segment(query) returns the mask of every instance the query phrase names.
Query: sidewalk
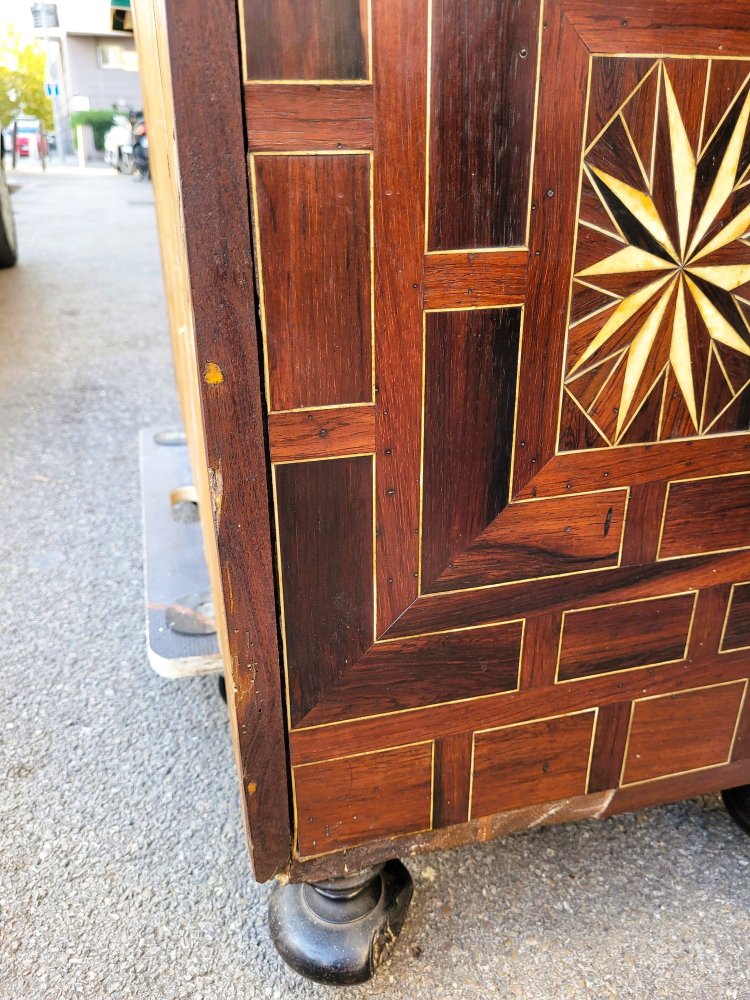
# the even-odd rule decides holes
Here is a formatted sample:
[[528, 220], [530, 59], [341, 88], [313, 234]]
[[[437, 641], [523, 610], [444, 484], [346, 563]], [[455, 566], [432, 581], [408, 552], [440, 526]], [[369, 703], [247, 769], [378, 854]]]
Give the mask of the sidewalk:
[[0, 617], [2, 638], [0, 728], [0, 1000], [254, 1000], [258, 998], [381, 998], [409, 1000], [750, 1000], [749, 840], [736, 830], [714, 797], [596, 822], [548, 828], [441, 854], [405, 860], [415, 879], [415, 898], [394, 955], [369, 986], [339, 992], [307, 983], [288, 972], [272, 948], [266, 929], [267, 886], [256, 886], [249, 873], [225, 708], [213, 678], [166, 682], [148, 667], [144, 641], [137, 439], [138, 428], [177, 422], [151, 185], [97, 169], [85, 174], [68, 167], [42, 175], [18, 170], [17, 219], [21, 262], [15, 271], [0, 271]]

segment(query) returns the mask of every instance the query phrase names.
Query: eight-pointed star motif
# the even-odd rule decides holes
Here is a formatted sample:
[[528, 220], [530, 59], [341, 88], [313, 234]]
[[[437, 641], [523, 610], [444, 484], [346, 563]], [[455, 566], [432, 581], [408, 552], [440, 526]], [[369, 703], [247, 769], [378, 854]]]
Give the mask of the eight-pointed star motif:
[[[595, 310], [570, 326], [566, 389], [608, 443], [688, 436], [727, 430], [719, 420], [750, 383], [750, 212], [750, 79], [731, 94], [711, 135], [701, 138], [694, 125], [683, 118], [669, 62], [658, 61], [586, 150], [574, 290], [590, 299]], [[697, 73], [704, 108], [699, 131], [705, 129], [706, 106], [711, 95], [709, 66], [703, 61], [703, 76]]]

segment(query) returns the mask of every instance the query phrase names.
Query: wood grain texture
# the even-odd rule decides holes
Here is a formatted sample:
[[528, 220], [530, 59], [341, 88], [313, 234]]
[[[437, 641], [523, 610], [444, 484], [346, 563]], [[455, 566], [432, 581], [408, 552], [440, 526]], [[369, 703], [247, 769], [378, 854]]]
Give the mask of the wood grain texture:
[[605, 0], [552, 0], [553, 4], [561, 9], [590, 51], [605, 54], [656, 52], [660, 54], [680, 56], [688, 55], [747, 56], [748, 15], [743, 3], [733, 0], [713, 0], [709, 6], [698, 0], [687, 0], [669, 5], [669, 18], [663, 17], [663, 11], [639, 0], [623, 0], [614, 11]]
[[368, 85], [266, 84], [250, 84], [245, 85], [245, 104], [248, 147], [250, 151], [292, 151], [349, 149], [366, 150], [373, 147], [372, 87]]
[[373, 645], [354, 665], [347, 669], [304, 718], [304, 725], [309, 726], [341, 721], [348, 718], [418, 708], [431, 704], [486, 696], [514, 689], [517, 685], [523, 624], [519, 621], [460, 633], [435, 634]]
[[336, 684], [347, 666], [357, 662], [373, 640], [372, 516], [372, 460], [366, 457], [281, 465], [276, 467], [276, 488], [288, 684], [291, 725], [297, 724], [326, 692]]
[[632, 707], [632, 702], [621, 702], [603, 706], [598, 711], [587, 792], [595, 792], [618, 787], [622, 768]]
[[422, 586], [427, 590], [449, 564], [498, 516], [508, 502], [521, 315], [519, 309], [485, 310], [429, 313], [426, 318], [425, 341], [425, 413], [423, 453]]
[[[242, 790], [241, 798], [255, 876], [261, 882], [272, 877], [288, 865], [291, 843], [287, 774], [269, 518], [267, 458], [262, 447], [247, 447], [247, 442], [263, 440], [262, 400], [254, 306], [254, 278], [249, 236], [250, 230], [236, 11], [231, 0], [219, 0], [208, 7], [194, 0], [166, 0], [163, 10], [168, 28], [175, 134], [195, 339], [195, 355], [205, 436], [205, 459], [212, 488], [215, 538], [221, 565], [230, 662], [230, 717]], [[219, 384], [208, 384], [202, 377], [208, 363], [216, 366], [223, 376]], [[217, 149], [228, 151], [218, 158]]]
[[622, 781], [627, 784], [651, 779], [672, 773], [684, 772], [729, 761], [737, 718], [746, 684], [739, 682], [634, 702]]
[[736, 761], [747, 759], [750, 752], [750, 699], [746, 690], [740, 709], [734, 740], [731, 752], [731, 760]]
[[429, 172], [429, 250], [525, 245], [534, 116], [539, 7], [535, 2], [493, 0], [433, 0], [432, 19]]
[[427, 254], [424, 259], [424, 304], [426, 309], [470, 308], [511, 305], [523, 303], [525, 297], [528, 254], [526, 250], [511, 250], [504, 252], [461, 251]]
[[739, 584], [733, 588], [727, 616], [723, 639], [721, 643], [721, 650], [728, 650], [750, 648], [750, 583]]
[[464, 589], [525, 579], [533, 579], [578, 572], [617, 565], [625, 516], [626, 494], [620, 490], [599, 493], [512, 504], [460, 553], [454, 556], [437, 578], [424, 588], [426, 593]]
[[693, 617], [688, 648], [688, 658], [693, 664], [714, 659], [721, 646], [721, 637], [732, 586], [728, 583], [721, 583], [714, 586], [707, 586], [698, 593], [696, 607]]
[[370, 160], [366, 154], [318, 156], [254, 156], [252, 161], [257, 203], [257, 222], [262, 273], [262, 305], [265, 329], [271, 410], [372, 401], [372, 354], [370, 228]]
[[689, 633], [696, 594], [688, 593], [607, 606], [565, 614], [563, 625], [558, 674], [559, 680], [564, 680], [685, 659]]
[[532, 211], [529, 238], [528, 290], [524, 324], [526, 330], [537, 332], [525, 337], [522, 352], [513, 482], [515, 494], [529, 483], [555, 453], [560, 374], [565, 339], [578, 191], [579, 167], [583, 136], [589, 53], [559, 5], [553, 2], [545, 11], [538, 104], [536, 152], [532, 185]]
[[427, 0], [400, 0], [398, 4], [376, 3], [373, 8], [373, 86], [375, 129], [374, 202], [375, 254], [375, 303], [377, 395], [376, 433], [377, 445], [376, 511], [377, 527], [377, 633], [382, 633], [417, 596], [419, 564], [419, 480], [422, 350], [422, 326], [425, 190]]
[[510, 728], [475, 734], [474, 745], [471, 817], [485, 816], [506, 810], [585, 794], [594, 718], [593, 711], [577, 715], [550, 719]]
[[686, 482], [674, 482], [670, 484], [664, 514], [664, 523], [658, 559], [669, 559], [682, 556], [735, 549], [750, 546], [750, 475], [728, 477], [718, 477]]
[[615, 449], [599, 450], [557, 455], [540, 470], [528, 486], [515, 492], [514, 496], [518, 499], [559, 495], [566, 492], [575, 493], [612, 487], [635, 485], [694, 476], [704, 468], [714, 475], [745, 471], [750, 464], [750, 436], [746, 434], [732, 436], [729, 448], [726, 439], [719, 438], [684, 441], [659, 442], [658, 447], [651, 444], [636, 445]]
[[435, 743], [433, 827], [438, 828], [468, 821], [472, 746], [472, 733], [463, 733], [437, 739]]
[[641, 809], [664, 803], [676, 802], [680, 800], [715, 793], [723, 789], [745, 784], [750, 780], [750, 759], [743, 759], [732, 763], [708, 768], [704, 770], [671, 776], [652, 782], [646, 782], [621, 788], [615, 792], [603, 815], [608, 816], [617, 815], [627, 811]]
[[343, 406], [334, 408], [270, 413], [268, 417], [268, 425], [272, 462], [289, 462], [358, 454], [375, 453], [375, 406]]
[[750, 782], [750, 759], [742, 759], [733, 763], [615, 790], [574, 797], [476, 819], [464, 824], [426, 831], [422, 833], [373, 841], [340, 854], [293, 862], [288, 873], [291, 882], [314, 880], [346, 874], [356, 867], [367, 867], [397, 855], [416, 855], [439, 850], [448, 850], [461, 845], [485, 842], [536, 826], [557, 824], [604, 817], [663, 803], [713, 793], [723, 788], [734, 787]]
[[338, 80], [363, 79], [367, 77], [367, 21], [365, 0], [283, 0], [272, 4], [262, 0], [241, 0], [243, 14], [246, 75], [249, 80]]
[[626, 525], [623, 538], [621, 565], [637, 565], [655, 562], [658, 549], [662, 515], [667, 487], [666, 482], [639, 483], [630, 488]]
[[477, 590], [424, 595], [414, 602], [386, 633], [387, 639], [438, 630], [479, 626], [485, 623], [519, 617], [538, 612], [591, 607], [596, 605], [680, 592], [704, 581], [709, 585], [730, 582], [750, 576], [750, 555], [745, 551], [676, 559], [647, 566], [613, 568], [600, 575], [588, 573], [570, 574], [562, 582], [560, 577], [540, 578], [527, 582], [509, 583]]
[[[432, 768], [433, 748], [430, 742], [355, 757], [343, 758], [295, 768], [294, 773], [295, 800], [298, 819], [298, 848], [300, 855], [313, 855], [353, 846], [374, 838], [422, 830], [431, 827]], [[397, 817], [393, 815], [393, 803], [398, 803]]]
[[[591, 677], [552, 687], [510, 692], [463, 702], [458, 710], [453, 704], [434, 705], [418, 711], [396, 712], [389, 716], [386, 724], [389, 737], [398, 741], [431, 739], [453, 733], [511, 725], [545, 717], [551, 709], [560, 714], [583, 711], [593, 706], [692, 689], [697, 686], [710, 686], [737, 679], [745, 679], [749, 672], [746, 650], [727, 654], [699, 663], [669, 664], [621, 674], [614, 684], [611, 677]], [[335, 753], [355, 753], [377, 749], [383, 742], [383, 716], [343, 722], [339, 725], [300, 730], [290, 735], [292, 763], [300, 763], [329, 757]]]
[[562, 621], [562, 613], [558, 611], [531, 616], [525, 621], [523, 647], [519, 685], [522, 690], [550, 686], [555, 683], [556, 671]]

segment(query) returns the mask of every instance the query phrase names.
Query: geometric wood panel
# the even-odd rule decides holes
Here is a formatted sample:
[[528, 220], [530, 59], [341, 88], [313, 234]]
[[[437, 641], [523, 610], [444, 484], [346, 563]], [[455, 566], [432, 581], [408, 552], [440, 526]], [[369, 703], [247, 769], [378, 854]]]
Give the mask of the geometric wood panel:
[[732, 589], [727, 611], [720, 648], [722, 652], [750, 648], [750, 583], [737, 583]]
[[276, 411], [344, 403], [362, 403], [372, 401], [372, 325], [370, 238], [370, 157], [366, 154], [349, 155], [253, 155], [252, 160], [256, 197], [256, 233], [261, 301], [267, 350], [270, 408]]
[[432, 0], [431, 59], [434, 67], [430, 82], [428, 249], [437, 251], [463, 248], [521, 246], [526, 243], [540, 9], [539, 3], [509, 3], [504, 0]]
[[750, 146], [750, 63], [739, 63], [736, 89], [711, 106], [719, 121], [713, 133], [706, 132], [703, 111], [707, 103], [711, 77], [708, 60], [656, 60], [603, 57], [594, 60], [581, 201], [574, 270], [579, 287], [603, 296], [569, 330], [565, 390], [597, 432], [597, 439], [573, 441], [567, 428], [565, 446], [585, 447], [661, 440], [747, 429], [750, 412], [750, 306], [744, 297], [750, 287], [750, 246], [742, 239], [750, 229], [750, 186], [745, 186]]
[[658, 559], [671, 559], [686, 555], [725, 551], [750, 546], [750, 474], [670, 483], [665, 503], [662, 531], [658, 555]]
[[622, 784], [628, 784], [723, 763], [729, 760], [739, 712], [746, 689], [746, 681], [732, 683], [634, 702], [623, 773]]
[[697, 594], [688, 593], [571, 612], [564, 614], [559, 659], [558, 680], [570, 680], [586, 676], [681, 660], [687, 655], [688, 638]]
[[[435, 312], [426, 314], [425, 365], [424, 495], [422, 553], [422, 581], [427, 588], [453, 559], [466, 549], [507, 505], [520, 328], [520, 309]], [[467, 482], [475, 486], [467, 493]]]
[[251, 45], [244, 45], [247, 80], [304, 80], [327, 81], [364, 79], [368, 77], [367, 48], [367, 4], [358, 0], [288, 0], [283, 4], [273, 4], [263, 0], [240, 0], [243, 25]]
[[[431, 820], [433, 747], [427, 742], [363, 755], [301, 766], [294, 769], [295, 796], [297, 805], [299, 847], [302, 855], [314, 855], [340, 847], [352, 846], [372, 838], [392, 833], [405, 833], [429, 828]], [[398, 801], [398, 819], [394, 825], [390, 813], [390, 803]]]
[[[628, 493], [621, 490], [524, 502], [510, 505], [460, 552], [452, 557], [438, 576], [424, 587], [425, 593], [462, 590], [517, 580], [562, 576], [576, 572], [617, 566], [619, 562]], [[474, 492], [464, 489], [469, 496]]]
[[[501, 4], [494, 0], [373, 0], [362, 51], [373, 61], [356, 85], [343, 73], [326, 83], [246, 83], [245, 90], [267, 373], [268, 435], [274, 473], [289, 730], [299, 851], [306, 856], [369, 847], [378, 838], [455, 834], [497, 813], [593, 795], [641, 801], [621, 780], [690, 788], [677, 772], [728, 766], [740, 697], [750, 666], [737, 641], [744, 626], [738, 582], [750, 579], [750, 391], [750, 60], [750, 23], [734, 4], [723, 8], [685, 0], [660, 19], [643, 0], [618, 10], [600, 0], [550, 0]], [[417, 790], [402, 807], [399, 783], [407, 785], [413, 744], [418, 744]], [[347, 800], [351, 767], [357, 770], [356, 812]], [[683, 737], [697, 721], [704, 733], [691, 750]], [[324, 19], [312, 30], [313, 50], [330, 31]], [[308, 80], [300, 54], [288, 79]], [[660, 795], [644, 786], [643, 801]]]
[[312, 656], [307, 660], [305, 673], [318, 692], [316, 701], [305, 715], [296, 715], [296, 721], [307, 726], [335, 722], [358, 713], [376, 714], [422, 707], [433, 701], [455, 702], [514, 690], [518, 684], [519, 663], [523, 638], [523, 622], [513, 621], [457, 633], [450, 631], [372, 644], [357, 662], [350, 660], [333, 683], [325, 684], [325, 671], [318, 671], [316, 658]]
[[615, 788], [619, 785], [631, 716], [632, 706], [631, 702], [618, 702], [601, 706], [598, 711], [590, 771], [587, 789], [589, 793]]
[[373, 145], [373, 109], [372, 86], [364, 84], [344, 84], [323, 88], [317, 84], [249, 83], [245, 87], [245, 102], [249, 151], [288, 152], [334, 150], [370, 150]]
[[278, 465], [275, 475], [279, 517], [281, 587], [285, 598], [286, 652], [289, 680], [288, 696], [293, 724], [300, 720], [342, 674], [347, 664], [355, 664], [372, 643], [372, 461], [366, 457]]
[[491, 731], [475, 733], [471, 809], [471, 817], [485, 816], [507, 810], [582, 794], [586, 791], [595, 716], [593, 711]]

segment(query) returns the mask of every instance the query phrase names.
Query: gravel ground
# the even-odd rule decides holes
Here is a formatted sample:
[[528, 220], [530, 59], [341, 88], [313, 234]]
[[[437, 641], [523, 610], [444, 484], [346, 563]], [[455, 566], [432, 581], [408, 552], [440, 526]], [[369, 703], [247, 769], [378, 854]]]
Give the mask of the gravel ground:
[[[148, 668], [144, 649], [136, 434], [140, 427], [177, 420], [150, 186], [103, 173], [24, 175], [15, 199], [23, 261], [15, 272], [0, 272], [0, 500], [5, 517], [0, 539], [2, 649], [0, 714], [0, 1000], [135, 998], [142, 1000], [326, 997], [342, 994], [299, 980], [285, 969], [269, 942], [265, 925], [268, 888], [253, 884], [244, 848], [225, 710], [212, 679], [166, 682]], [[410, 914], [394, 956], [371, 985], [349, 991], [349, 996], [445, 1000], [488, 997], [701, 1000], [750, 997], [748, 888], [750, 844], [731, 824], [716, 798], [706, 798], [602, 822], [547, 829], [408, 862], [417, 886]]]

